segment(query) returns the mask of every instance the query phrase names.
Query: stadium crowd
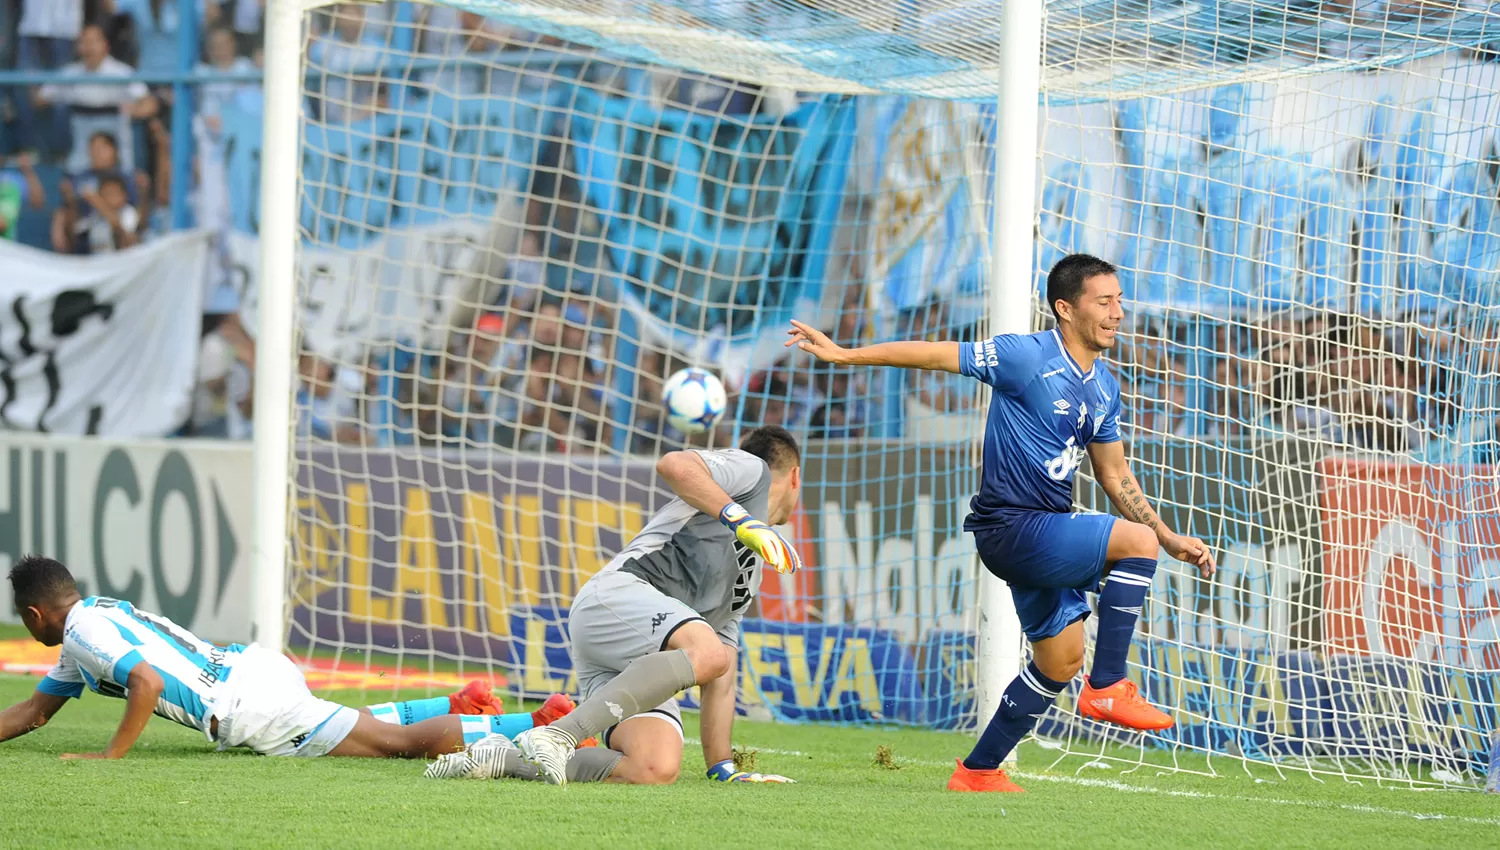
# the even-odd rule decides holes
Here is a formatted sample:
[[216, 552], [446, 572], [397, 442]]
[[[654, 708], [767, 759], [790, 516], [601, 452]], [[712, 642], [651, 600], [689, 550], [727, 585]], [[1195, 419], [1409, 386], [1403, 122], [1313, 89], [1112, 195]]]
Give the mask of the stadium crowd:
[[[663, 378], [687, 363], [644, 346], [630, 382], [620, 380], [618, 305], [599, 282], [609, 272], [597, 217], [587, 209], [558, 142], [540, 149], [517, 253], [505, 263], [503, 286], [439, 347], [397, 341], [335, 361], [310, 351], [300, 358], [299, 434], [342, 443], [445, 446], [491, 444], [523, 450], [656, 452], [687, 439], [668, 426], [659, 395]], [[1244, 437], [1284, 432], [1308, 434], [1335, 444], [1389, 453], [1421, 452], [1457, 424], [1456, 364], [1487, 358], [1481, 368], [1493, 370], [1494, 349], [1442, 329], [1442, 324], [1380, 324], [1327, 313], [1283, 312], [1254, 323], [1136, 315], [1116, 358], [1127, 403], [1125, 425], [1139, 435]], [[98, 253], [124, 249], [164, 233], [170, 218], [172, 86], [99, 83], [96, 78], [177, 68], [178, 0], [0, 0], [0, 67], [61, 73], [57, 83], [4, 91], [0, 146], [8, 167], [0, 174], [0, 230], [6, 237], [64, 253]], [[309, 40], [309, 61], [330, 74], [308, 109], [327, 123], [356, 121], [387, 105], [395, 73], [352, 73], [387, 62], [393, 27], [410, 28], [413, 56], [484, 58], [498, 51], [566, 46], [450, 7], [418, 5], [407, 19], [387, 5], [344, 4], [321, 13]], [[865, 372], [821, 369], [785, 358], [732, 388], [729, 420], [788, 425], [813, 438], [853, 440], [882, 436], [886, 388]], [[199, 390], [183, 435], [247, 438], [250, 427], [254, 342], [236, 316], [237, 293], [221, 285], [206, 304]], [[894, 320], [873, 314], [863, 251], [848, 250], [829, 329], [842, 342], [872, 338], [877, 325], [915, 339], [966, 338], [978, 331], [937, 300]], [[235, 80], [198, 85], [194, 99], [194, 190], [186, 194], [199, 226], [224, 227], [228, 201], [206, 176], [223, 170], [222, 113], [229, 105], [257, 100], [258, 84]], [[249, 73], [263, 66], [261, 0], [198, 0], [203, 35], [199, 69]], [[458, 94], [541, 89], [553, 79], [516, 65], [438, 61], [416, 72], [423, 82]], [[775, 94], [695, 77], [652, 79], [654, 95], [687, 107], [735, 113], [776, 108]], [[978, 399], [970, 382], [925, 373], [910, 379], [907, 399], [936, 414], [970, 413]], [[847, 203], [847, 245], [868, 245], [869, 199]], [[600, 62], [591, 73], [606, 87], [609, 64]]]

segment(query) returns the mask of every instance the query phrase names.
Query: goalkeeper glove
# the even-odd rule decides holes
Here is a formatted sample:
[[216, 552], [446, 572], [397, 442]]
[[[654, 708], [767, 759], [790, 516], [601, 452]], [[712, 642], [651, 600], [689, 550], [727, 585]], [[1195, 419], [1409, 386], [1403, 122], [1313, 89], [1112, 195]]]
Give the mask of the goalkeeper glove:
[[753, 518], [737, 503], [731, 502], [720, 511], [719, 519], [724, 525], [734, 531], [738, 540], [761, 556], [764, 561], [779, 573], [784, 574], [792, 573], [801, 568], [802, 564], [800, 557], [781, 535], [765, 523]]
[[770, 784], [794, 784], [796, 781], [780, 775], [742, 772], [736, 770], [732, 759], [726, 759], [716, 764], [707, 771], [708, 777], [712, 780], [722, 782], [740, 782]]

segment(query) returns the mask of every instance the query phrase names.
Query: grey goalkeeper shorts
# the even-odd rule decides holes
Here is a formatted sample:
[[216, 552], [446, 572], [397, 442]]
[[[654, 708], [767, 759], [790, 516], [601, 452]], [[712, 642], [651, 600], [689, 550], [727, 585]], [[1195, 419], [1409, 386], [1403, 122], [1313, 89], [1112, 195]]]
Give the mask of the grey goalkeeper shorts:
[[[690, 622], [706, 622], [698, 612], [679, 600], [665, 594], [637, 576], [616, 569], [595, 574], [580, 590], [573, 602], [569, 615], [570, 652], [578, 682], [581, 699], [586, 699], [636, 659], [665, 649], [668, 640], [677, 629]], [[672, 723], [681, 735], [682, 725], [680, 708], [675, 697], [638, 716], [657, 716]], [[737, 645], [737, 622], [719, 630], [721, 640], [732, 646]], [[603, 742], [608, 747], [607, 730]]]

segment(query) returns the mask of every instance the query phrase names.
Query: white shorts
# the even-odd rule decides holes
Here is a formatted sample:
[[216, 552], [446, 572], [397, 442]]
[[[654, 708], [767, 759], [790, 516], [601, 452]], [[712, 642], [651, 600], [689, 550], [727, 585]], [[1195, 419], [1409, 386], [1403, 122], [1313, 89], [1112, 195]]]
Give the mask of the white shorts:
[[313, 757], [325, 755], [339, 744], [353, 728], [359, 717], [358, 710], [314, 697], [308, 688], [302, 673], [287, 657], [251, 645], [236, 659], [230, 674], [231, 693], [215, 714], [218, 719], [217, 740], [221, 749], [244, 746], [262, 755]]

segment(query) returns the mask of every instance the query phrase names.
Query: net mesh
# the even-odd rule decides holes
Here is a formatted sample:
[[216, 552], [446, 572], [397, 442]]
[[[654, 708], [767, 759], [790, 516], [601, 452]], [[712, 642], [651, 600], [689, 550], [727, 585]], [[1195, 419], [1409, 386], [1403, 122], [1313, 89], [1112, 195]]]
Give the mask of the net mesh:
[[[810, 567], [793, 578], [769, 574], [742, 631], [740, 706], [752, 716], [973, 728], [977, 560], [960, 524], [974, 489], [984, 399], [973, 382], [940, 374], [819, 368], [779, 347], [787, 317], [802, 317], [844, 342], [983, 338], [999, 21], [996, 3], [476, 3], [329, 7], [306, 16], [298, 326], [300, 338], [289, 639], [294, 651], [373, 671], [485, 674], [527, 694], [572, 689], [565, 615], [573, 594], [663, 502], [652, 459], [673, 447], [730, 445], [745, 426], [784, 423], [806, 441], [802, 508], [785, 530]], [[1475, 4], [1079, 3], [1046, 6], [1035, 279], [1067, 252], [1094, 252], [1121, 265], [1130, 325], [1110, 359], [1124, 392], [1122, 426], [1137, 474], [1169, 526], [1204, 538], [1222, 554], [1219, 577], [1204, 582], [1164, 554], [1132, 658], [1131, 677], [1179, 718], [1176, 730], [1142, 740], [1077, 720], [1068, 693], [1037, 731], [1061, 756], [1212, 771], [1227, 763], [1447, 784], [1473, 783], [1495, 723], [1495, 674], [1500, 662], [1500, 527], [1494, 475], [1496, 215], [1495, 11]], [[715, 371], [730, 389], [729, 413], [712, 433], [690, 437], [667, 427], [659, 393], [664, 377], [688, 365]], [[1078, 504], [1105, 510], [1102, 492], [1083, 474]]]

